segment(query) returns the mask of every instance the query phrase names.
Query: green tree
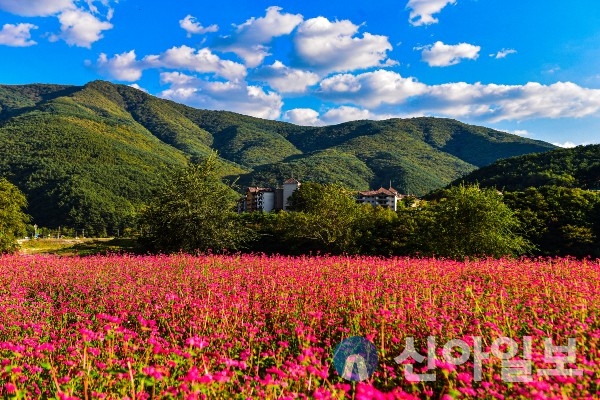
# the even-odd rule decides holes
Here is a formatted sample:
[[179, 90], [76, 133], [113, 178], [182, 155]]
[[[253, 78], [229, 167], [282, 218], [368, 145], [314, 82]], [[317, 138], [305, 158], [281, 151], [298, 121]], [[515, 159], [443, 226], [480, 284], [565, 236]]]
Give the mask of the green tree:
[[4, 178], [0, 178], [0, 253], [12, 252], [18, 249], [17, 238], [26, 234], [26, 224], [30, 218], [22, 210], [28, 205], [25, 196], [19, 189]]
[[441, 192], [441, 197], [438, 202], [425, 207], [417, 215], [417, 227], [413, 239], [415, 248], [426, 254], [461, 259], [472, 256], [488, 256], [499, 257], [509, 255], [520, 255], [530, 250], [530, 244], [517, 233], [521, 227], [519, 221], [508, 206], [503, 203], [502, 195], [494, 189], [481, 189], [477, 186], [467, 186], [462, 185], [452, 187]]
[[298, 211], [288, 213], [284, 212], [280, 213], [278, 222], [282, 233], [290, 240], [304, 240], [315, 243], [318, 249], [333, 253], [357, 252], [357, 239], [360, 234], [357, 228], [364, 208], [356, 202], [353, 192], [337, 184], [327, 184], [305, 183], [292, 195], [289, 201], [293, 209]]
[[384, 255], [388, 256], [401, 254], [405, 251], [406, 241], [405, 223], [404, 219], [400, 218], [398, 213], [389, 208], [385, 208], [380, 206], [374, 207], [368, 204], [364, 204], [361, 208], [360, 219], [357, 221], [355, 229], [358, 247], [361, 254], [378, 255]]
[[539, 188], [529, 188], [521, 192], [509, 192], [505, 194], [505, 202], [514, 212], [526, 229], [524, 236], [536, 246], [538, 254], [545, 255], [555, 255], [584, 257], [588, 256], [600, 257], [600, 192], [575, 188], [570, 188], [554, 186], [543, 186]]
[[238, 215], [234, 210], [236, 199], [235, 192], [221, 181], [217, 156], [212, 154], [199, 164], [190, 164], [185, 168], [175, 172], [155, 194], [141, 216], [141, 243], [154, 250], [169, 252], [185, 251], [183, 252], [238, 250], [250, 237], [252, 232], [242, 224]]

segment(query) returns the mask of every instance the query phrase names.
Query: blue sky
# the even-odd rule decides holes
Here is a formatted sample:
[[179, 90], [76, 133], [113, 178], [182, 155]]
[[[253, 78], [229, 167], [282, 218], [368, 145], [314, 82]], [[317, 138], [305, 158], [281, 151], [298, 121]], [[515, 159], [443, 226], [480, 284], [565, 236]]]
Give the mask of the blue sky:
[[600, 3], [596, 0], [559, 1], [555, 0], [463, 0], [293, 1], [175, 0], [167, 2], [151, 0], [0, 0], [0, 84], [22, 84], [38, 82], [82, 85], [97, 78], [132, 85], [155, 95], [200, 108], [234, 111], [263, 118], [287, 121], [304, 125], [327, 125], [358, 119], [382, 119], [394, 117], [433, 116], [448, 117], [562, 145], [600, 143]]

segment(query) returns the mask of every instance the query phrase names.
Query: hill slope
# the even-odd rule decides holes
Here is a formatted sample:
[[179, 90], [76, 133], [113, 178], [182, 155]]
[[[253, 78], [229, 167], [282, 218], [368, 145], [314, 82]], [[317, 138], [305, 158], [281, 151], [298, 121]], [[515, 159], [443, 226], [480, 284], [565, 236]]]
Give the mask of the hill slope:
[[511, 191], [522, 190], [528, 187], [538, 187], [546, 185], [553, 185], [585, 189], [600, 190], [600, 145], [589, 145], [566, 149], [559, 149], [545, 153], [524, 155], [501, 160], [477, 170], [458, 180], [472, 183], [477, 182], [483, 187], [495, 187], [499, 189]]
[[101, 232], [127, 226], [164, 173], [216, 149], [221, 156], [224, 177], [239, 178], [242, 185], [275, 185], [291, 175], [307, 181], [338, 182], [356, 189], [392, 184], [401, 191], [421, 195], [500, 158], [550, 150], [553, 145], [447, 119], [423, 118], [352, 122], [328, 127], [303, 127], [281, 122], [258, 119], [229, 112], [200, 110], [157, 98], [130, 87], [96, 80], [84, 86], [42, 85], [0, 86], [0, 176], [6, 176], [27, 194], [30, 204], [29, 212], [40, 226], [70, 225]]

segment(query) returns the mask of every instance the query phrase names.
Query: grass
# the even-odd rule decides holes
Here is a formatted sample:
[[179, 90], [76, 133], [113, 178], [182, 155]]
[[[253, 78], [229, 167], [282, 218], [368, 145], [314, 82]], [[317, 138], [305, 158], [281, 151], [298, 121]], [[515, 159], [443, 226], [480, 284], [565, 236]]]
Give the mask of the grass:
[[114, 253], [125, 252], [132, 253], [138, 250], [136, 239], [126, 238], [80, 238], [76, 239], [70, 238], [61, 239], [52, 238], [48, 239], [26, 240], [20, 243], [22, 254], [52, 254], [64, 256], [72, 256], [77, 255], [81, 256], [102, 255], [110, 253]]

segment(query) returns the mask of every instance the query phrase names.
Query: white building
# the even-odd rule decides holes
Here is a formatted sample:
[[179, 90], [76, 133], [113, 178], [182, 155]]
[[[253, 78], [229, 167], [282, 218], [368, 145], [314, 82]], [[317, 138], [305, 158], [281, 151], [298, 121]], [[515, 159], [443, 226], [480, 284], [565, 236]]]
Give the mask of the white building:
[[396, 190], [390, 186], [390, 188], [386, 189], [382, 187], [378, 190], [366, 191], [358, 192], [357, 202], [363, 204], [367, 203], [373, 206], [380, 206], [391, 209], [397, 212], [397, 202], [405, 196], [401, 194]]
[[239, 200], [238, 205], [238, 212], [252, 212], [256, 211], [269, 212], [276, 210], [287, 210], [289, 206], [288, 200], [294, 192], [296, 190], [300, 187], [301, 183], [293, 178], [290, 178], [283, 183], [283, 187], [275, 189], [260, 187], [248, 187], [244, 197]]
[[295, 179], [291, 178], [283, 182], [283, 210], [288, 210], [289, 206], [288, 200], [294, 192], [295, 191], [300, 187], [301, 183]]
[[275, 207], [275, 193], [271, 188], [249, 187], [246, 192], [245, 196], [240, 203], [239, 211], [246, 211], [251, 212], [256, 211], [271, 212]]
[[271, 190], [269, 191], [263, 191], [258, 193], [257, 198], [257, 209], [264, 212], [271, 212], [275, 207], [275, 192]]

